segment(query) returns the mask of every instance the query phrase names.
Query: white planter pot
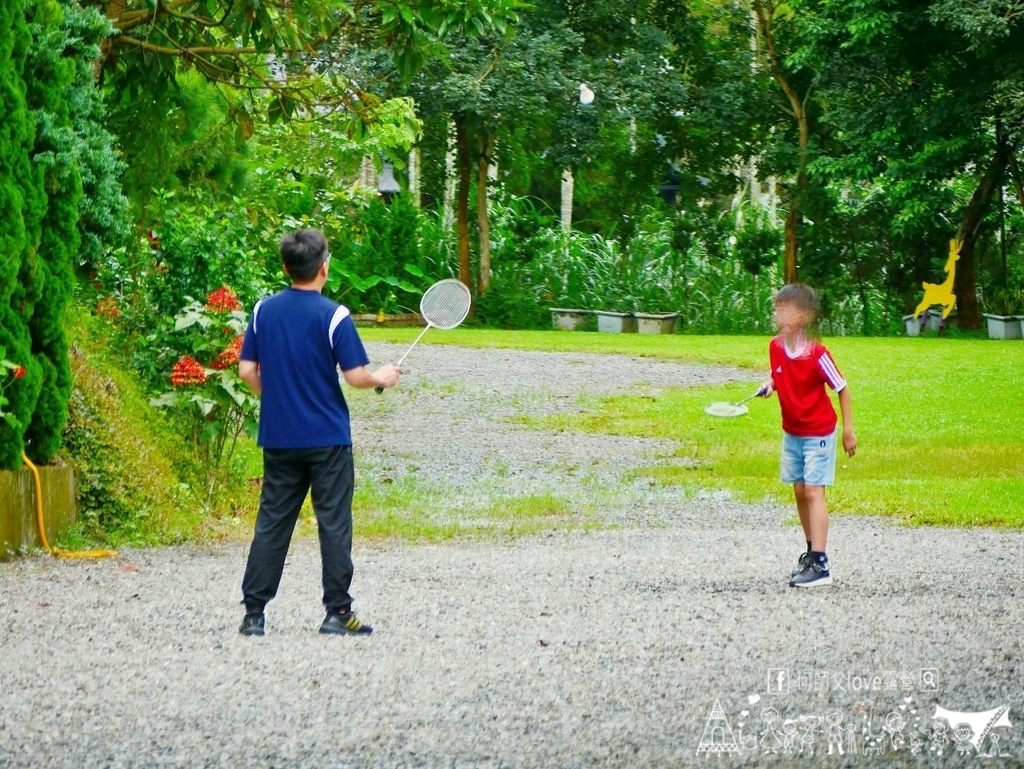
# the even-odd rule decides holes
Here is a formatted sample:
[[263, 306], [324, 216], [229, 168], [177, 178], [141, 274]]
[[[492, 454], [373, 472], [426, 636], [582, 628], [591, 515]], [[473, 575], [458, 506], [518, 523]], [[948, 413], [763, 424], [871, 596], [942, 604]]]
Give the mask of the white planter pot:
[[637, 329], [640, 334], [671, 334], [675, 333], [679, 313], [638, 313], [633, 314], [637, 322]]
[[636, 323], [636, 319], [631, 313], [627, 313], [606, 311], [596, 311], [598, 323], [598, 331], [608, 333], [635, 333], [637, 329]]
[[[924, 328], [930, 331], [938, 331], [943, 323], [941, 310], [928, 309], [923, 317], [923, 320], [925, 324]], [[950, 319], [947, 319], [947, 325], [952, 316], [951, 314]]]
[[1022, 338], [1022, 325], [1021, 316], [1011, 315], [998, 315], [986, 313], [982, 315], [986, 318], [988, 334], [991, 339], [1018, 339]]
[[922, 325], [922, 319], [912, 315], [905, 315], [903, 319], [907, 336], [918, 336], [920, 333]]
[[571, 331], [581, 329], [585, 326], [588, 319], [592, 312], [587, 310], [573, 309], [550, 308], [554, 330], [564, 330]]

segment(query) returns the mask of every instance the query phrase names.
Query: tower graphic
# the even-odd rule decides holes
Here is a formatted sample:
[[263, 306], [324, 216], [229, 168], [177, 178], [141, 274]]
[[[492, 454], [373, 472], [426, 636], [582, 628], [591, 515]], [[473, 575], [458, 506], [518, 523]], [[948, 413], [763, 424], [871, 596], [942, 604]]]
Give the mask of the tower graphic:
[[718, 699], [716, 699], [707, 721], [697, 749], [697, 754], [729, 755], [734, 754], [741, 755], [742, 753]]

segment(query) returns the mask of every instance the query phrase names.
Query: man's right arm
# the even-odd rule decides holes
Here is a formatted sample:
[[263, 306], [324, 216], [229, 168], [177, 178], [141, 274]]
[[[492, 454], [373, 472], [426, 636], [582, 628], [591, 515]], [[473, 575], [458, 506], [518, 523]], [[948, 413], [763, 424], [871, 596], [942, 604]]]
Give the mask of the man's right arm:
[[365, 366], [361, 366], [343, 371], [344, 380], [351, 386], [364, 389], [373, 388], [388, 388], [393, 386], [397, 383], [401, 369], [393, 364], [388, 364], [381, 367], [374, 372], [370, 372]]
[[239, 360], [239, 376], [257, 395], [261, 395], [262, 391], [261, 381], [257, 362], [243, 359]]

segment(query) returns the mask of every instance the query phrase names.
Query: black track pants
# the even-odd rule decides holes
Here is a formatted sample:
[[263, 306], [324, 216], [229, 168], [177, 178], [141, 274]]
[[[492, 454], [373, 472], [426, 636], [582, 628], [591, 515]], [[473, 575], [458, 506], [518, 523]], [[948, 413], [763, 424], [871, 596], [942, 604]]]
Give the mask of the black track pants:
[[353, 601], [348, 592], [353, 574], [351, 555], [352, 535], [352, 519], [351, 508], [354, 480], [351, 446], [329, 448], [264, 450], [264, 474], [260, 504], [242, 585], [244, 601], [249, 611], [260, 611], [277, 593], [293, 530], [306, 495], [311, 489], [313, 506], [318, 523], [322, 562], [323, 602], [328, 609], [345, 612]]

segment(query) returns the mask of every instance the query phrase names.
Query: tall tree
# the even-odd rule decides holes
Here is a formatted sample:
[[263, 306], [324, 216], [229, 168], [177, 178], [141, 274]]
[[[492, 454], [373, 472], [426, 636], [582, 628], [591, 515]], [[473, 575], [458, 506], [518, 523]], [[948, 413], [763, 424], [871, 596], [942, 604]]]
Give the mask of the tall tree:
[[[460, 279], [484, 294], [490, 277], [487, 195], [489, 167], [497, 160], [496, 148], [501, 131], [509, 131], [515, 124], [537, 126], [547, 114], [570, 108], [576, 99], [576, 86], [567, 71], [567, 59], [579, 39], [561, 25], [540, 25], [525, 17], [522, 23], [506, 35], [448, 37], [447, 42], [450, 54], [427, 67], [413, 84], [413, 91], [427, 112], [451, 118], [456, 128], [457, 183], [456, 210]], [[469, 206], [471, 187], [475, 183], [477, 191], [477, 220], [480, 237], [479, 261], [474, 271], [470, 250]]]
[[[956, 0], [916, 0], [895, 5], [880, 0], [825, 2], [813, 1], [797, 5], [797, 11], [815, 16], [803, 55], [821, 64], [823, 97], [847, 158], [840, 164], [850, 180], [878, 180], [887, 187], [895, 230], [910, 225], [925, 211], [931, 231], [943, 226], [941, 216], [954, 218], [940, 242], [956, 237], [963, 241], [954, 287], [961, 327], [978, 328], [982, 324], [977, 297], [975, 252], [1003, 179], [1024, 137], [1024, 18], [1017, 0], [988, 0], [978, 3]], [[953, 198], [950, 181], [964, 175], [973, 177], [973, 190], [964, 201]]]
[[437, 36], [454, 27], [485, 30], [503, 25], [517, 3], [513, 0], [424, 0], [358, 0], [352, 3], [315, 0], [82, 0], [85, 5], [99, 10], [111, 19], [112, 28], [97, 62], [97, 72], [111, 95], [111, 123], [117, 130], [131, 170], [129, 174], [139, 215], [151, 187], [198, 180], [236, 188], [242, 172], [234, 157], [265, 116], [272, 122], [338, 110], [351, 117], [351, 132], [360, 132], [378, 116], [379, 101], [369, 88], [367, 72], [344, 67], [344, 52], [359, 47], [390, 52], [399, 76], [409, 79], [437, 46]]
[[807, 195], [812, 123], [809, 111], [815, 106], [811, 99], [815, 84], [814, 72], [803, 62], [791, 55], [790, 51], [799, 44], [798, 17], [789, 4], [772, 0], [752, 0], [759, 44], [765, 65], [784, 95], [787, 113], [795, 124], [797, 135], [797, 153], [791, 164], [790, 173], [795, 175], [795, 180], [786, 184], [786, 204], [788, 209], [784, 227], [785, 256], [784, 261], [784, 280], [793, 283], [798, 277], [798, 256], [800, 233], [804, 220], [802, 211], [803, 199]]

